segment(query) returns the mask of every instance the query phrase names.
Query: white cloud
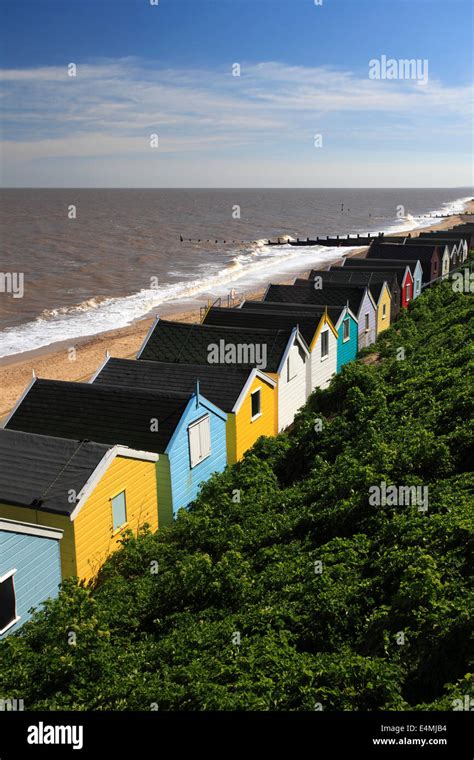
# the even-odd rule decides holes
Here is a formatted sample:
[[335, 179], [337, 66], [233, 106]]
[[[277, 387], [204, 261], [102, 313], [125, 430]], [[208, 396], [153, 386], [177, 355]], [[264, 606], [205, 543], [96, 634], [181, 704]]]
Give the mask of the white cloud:
[[[26, 70], [0, 70], [3, 127], [2, 162], [4, 184], [30, 183], [55, 184], [58, 159], [69, 184], [103, 184], [104, 176], [114, 175], [111, 161], [115, 160], [122, 183], [137, 186], [149, 176], [141, 164], [151, 161], [153, 175], [161, 155], [166, 161], [166, 173], [173, 185], [194, 185], [199, 176], [208, 178], [211, 164], [215, 184], [229, 184], [233, 175], [237, 183], [243, 171], [247, 183], [255, 183], [262, 174], [282, 184], [281, 161], [286, 161], [284, 176], [300, 176], [302, 185], [308, 182], [307, 165], [324, 166], [324, 182], [340, 176], [338, 157], [344, 151], [362, 182], [368, 175], [360, 160], [372, 150], [379, 151], [382, 164], [394, 167], [391, 158], [395, 147], [417, 152], [430, 177], [428, 163], [437, 152], [452, 150], [459, 157], [458, 174], [466, 175], [460, 152], [469, 148], [470, 122], [469, 106], [470, 87], [449, 87], [433, 80], [423, 87], [412, 81], [376, 81], [347, 72], [320, 67], [291, 66], [276, 62], [241, 64], [241, 77], [233, 77], [230, 70], [164, 70], [134, 58], [77, 64], [77, 77], [69, 77], [65, 67], [43, 67]], [[318, 156], [312, 140], [315, 132], [323, 133], [325, 149]], [[148, 143], [151, 132], [159, 133], [160, 147], [154, 154]], [[405, 175], [410, 164], [403, 162]], [[270, 167], [272, 157], [277, 173]]]

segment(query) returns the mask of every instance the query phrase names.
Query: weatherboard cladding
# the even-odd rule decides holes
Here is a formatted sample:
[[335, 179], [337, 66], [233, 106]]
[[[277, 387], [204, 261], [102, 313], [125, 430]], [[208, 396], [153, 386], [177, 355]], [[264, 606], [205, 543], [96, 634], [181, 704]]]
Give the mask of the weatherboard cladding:
[[[266, 346], [266, 365], [261, 367], [255, 362], [239, 362], [237, 366], [249, 368], [257, 367], [266, 372], [277, 372], [291, 336], [291, 330], [268, 330], [245, 328], [235, 328], [224, 326], [190, 324], [167, 321], [158, 319], [138, 356], [138, 360], [146, 360], [166, 362], [205, 364], [209, 364], [210, 346], [234, 346], [237, 354], [242, 353], [242, 346]], [[223, 362], [226, 367], [230, 364]]]
[[[296, 413], [305, 403], [310, 391], [309, 356], [305, 354], [301, 346], [298, 342], [294, 342], [289, 351], [286, 362], [286, 366], [282, 370], [278, 378], [278, 432], [292, 424]], [[291, 379], [288, 378], [288, 361], [292, 369], [292, 375]]]
[[[345, 364], [355, 359], [358, 351], [358, 323], [349, 312], [346, 312], [338, 325], [338, 336], [337, 363], [336, 372], [339, 373]], [[343, 324], [345, 320], [349, 320], [349, 338], [344, 341], [344, 333]]]
[[195, 499], [202, 483], [210, 479], [214, 472], [222, 472], [227, 464], [226, 433], [226, 414], [209, 413], [210, 423], [211, 454], [193, 467], [190, 466], [190, 458], [188, 432], [189, 425], [206, 415], [206, 410], [201, 404], [193, 403], [187, 407], [181, 420], [176, 434], [168, 448], [168, 454], [171, 483], [172, 503], [173, 515], [181, 508], [186, 506]]
[[70, 516], [77, 502], [69, 503], [68, 498], [70, 490], [79, 493], [105, 455], [111, 447], [88, 441], [70, 440], [8, 429], [1, 429], [0, 434], [0, 502], [26, 507], [35, 505], [42, 510]]
[[[275, 324], [280, 327], [288, 326], [294, 329], [297, 325], [310, 351], [310, 361], [307, 365], [307, 373], [308, 394], [317, 387], [323, 388], [327, 386], [332, 376], [336, 373], [337, 361], [337, 337], [328, 324], [332, 321], [324, 308], [307, 314], [281, 311], [269, 308], [273, 304], [267, 303], [267, 310], [253, 310], [249, 308], [229, 310], [241, 314], [242, 321], [255, 322], [262, 324]], [[324, 359], [321, 355], [321, 335], [327, 330], [329, 331], [328, 340], [328, 352]], [[221, 314], [216, 318], [221, 318]]]
[[93, 382], [96, 385], [111, 385], [160, 391], [166, 391], [171, 388], [189, 394], [196, 390], [196, 380], [198, 380], [200, 393], [206, 398], [225, 412], [231, 412], [252, 370], [223, 365], [201, 364], [179, 364], [167, 362], [148, 361], [144, 360], [140, 361], [114, 358], [109, 358]]
[[[273, 379], [258, 373], [248, 387], [244, 401], [240, 397], [255, 370], [219, 365], [192, 365], [109, 358], [93, 380], [95, 384], [111, 384], [134, 388], [156, 389], [160, 390], [170, 388], [185, 392], [196, 389], [196, 379], [199, 379], [199, 393], [227, 414], [227, 454], [229, 463], [234, 463], [243, 453], [244, 439], [249, 442], [248, 449], [261, 434], [275, 434], [276, 414], [276, 393]], [[247, 413], [246, 404], [250, 403], [250, 392], [254, 386], [261, 389], [262, 414], [259, 420], [251, 420], [251, 415]], [[236, 412], [235, 405], [239, 400], [239, 407]], [[233, 419], [237, 413], [240, 420]]]
[[[257, 314], [263, 313], [263, 311], [292, 314], [298, 323], [302, 316], [313, 315], [320, 317], [327, 313], [338, 332], [336, 372], [339, 372], [343, 365], [356, 358], [358, 347], [358, 340], [357, 336], [358, 328], [357, 320], [347, 311], [346, 306], [325, 307], [318, 305], [272, 302], [246, 300], [239, 308], [250, 310]], [[350, 321], [349, 339], [343, 340], [343, 322], [346, 318]]]
[[0, 528], [0, 577], [13, 569], [18, 571], [13, 575], [16, 601], [16, 614], [20, 619], [0, 636], [0, 640], [8, 635], [17, 631], [30, 617], [29, 610], [33, 607], [37, 607], [48, 598], [57, 596], [61, 579], [61, 570], [59, 533], [57, 538], [16, 532], [12, 529]]
[[[158, 393], [142, 389], [132, 389], [114, 386], [37, 379], [7, 424], [7, 428], [77, 440], [88, 440], [111, 445], [119, 444], [138, 450], [158, 453], [164, 452], [190, 399], [190, 393], [162, 392]], [[151, 429], [151, 419], [158, 419], [159, 430]]]

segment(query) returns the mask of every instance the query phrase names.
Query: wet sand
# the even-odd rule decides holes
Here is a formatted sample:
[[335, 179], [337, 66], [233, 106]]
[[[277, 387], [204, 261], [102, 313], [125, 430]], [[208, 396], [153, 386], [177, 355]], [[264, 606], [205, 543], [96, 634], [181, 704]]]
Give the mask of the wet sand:
[[[138, 320], [127, 327], [76, 340], [71, 350], [71, 341], [56, 343], [38, 350], [3, 359], [0, 368], [0, 420], [7, 415], [31, 381], [33, 369], [37, 377], [75, 381], [86, 381], [92, 376], [103, 361], [107, 350], [113, 357], [134, 358], [155, 319], [150, 317]], [[472, 217], [460, 215], [439, 222], [431, 226], [411, 230], [412, 237], [432, 229], [445, 229], [467, 221], [473, 221]], [[200, 322], [200, 309], [191, 309], [165, 315], [167, 319], [186, 322]], [[269, 276], [269, 282], [291, 284], [297, 276], [307, 276], [310, 270], [303, 270], [287, 279]], [[240, 298], [260, 299], [265, 291], [266, 286], [259, 289], [239, 294]], [[348, 256], [365, 256], [366, 247], [351, 252]], [[470, 201], [466, 206], [466, 211], [474, 212], [474, 202]], [[410, 229], [393, 235], [406, 237]]]

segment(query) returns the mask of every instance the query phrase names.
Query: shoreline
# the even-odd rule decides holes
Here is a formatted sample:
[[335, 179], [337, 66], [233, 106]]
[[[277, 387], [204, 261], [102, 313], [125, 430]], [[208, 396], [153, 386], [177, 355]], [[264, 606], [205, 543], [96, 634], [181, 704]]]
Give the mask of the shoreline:
[[[31, 351], [4, 357], [0, 361], [0, 420], [8, 414], [31, 381], [33, 370], [38, 377], [74, 381], [85, 381], [93, 375], [104, 359], [106, 351], [118, 358], [134, 358], [156, 317], [149, 316], [138, 319], [125, 327], [75, 339], [72, 352], [71, 340], [60, 341]], [[463, 214], [458, 214], [448, 219], [443, 219], [432, 225], [424, 227], [417, 227], [390, 234], [399, 237], [406, 237], [409, 233], [416, 238], [421, 232], [446, 229], [463, 223]], [[310, 269], [302, 269], [289, 277], [284, 275], [271, 277], [271, 273], [265, 285], [255, 290], [242, 291], [240, 300], [261, 298], [270, 281], [282, 284], [291, 284], [296, 277], [308, 276]], [[200, 310], [194, 307], [166, 313], [166, 319], [185, 322], [200, 322]], [[346, 257], [355, 257], [365, 256], [366, 246], [349, 252]], [[465, 213], [474, 212], [474, 201], [468, 201], [465, 207]], [[333, 261], [329, 265], [333, 265], [343, 260], [346, 256], [342, 253], [340, 258]], [[327, 262], [322, 268], [329, 266]]]

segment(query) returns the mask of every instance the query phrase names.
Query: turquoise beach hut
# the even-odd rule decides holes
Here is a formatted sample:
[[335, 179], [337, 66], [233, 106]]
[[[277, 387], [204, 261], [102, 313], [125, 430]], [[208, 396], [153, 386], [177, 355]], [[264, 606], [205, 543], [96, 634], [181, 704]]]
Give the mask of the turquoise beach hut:
[[348, 305], [344, 306], [332, 306], [324, 307], [302, 303], [296, 303], [257, 301], [244, 301], [242, 308], [251, 309], [256, 312], [260, 311], [264, 312], [269, 309], [283, 313], [292, 314], [295, 318], [295, 324], [299, 323], [297, 318], [321, 313], [321, 307], [326, 311], [338, 333], [336, 372], [340, 372], [343, 365], [355, 359], [358, 351], [358, 321]]

